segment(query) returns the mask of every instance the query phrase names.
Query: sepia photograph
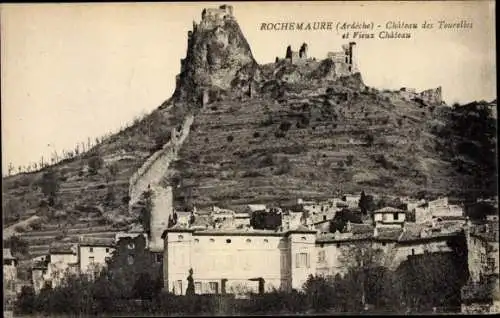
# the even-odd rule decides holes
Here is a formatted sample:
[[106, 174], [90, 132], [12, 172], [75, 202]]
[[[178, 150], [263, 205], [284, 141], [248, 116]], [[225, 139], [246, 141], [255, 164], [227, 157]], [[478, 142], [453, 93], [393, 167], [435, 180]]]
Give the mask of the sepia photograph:
[[3, 268], [3, 317], [103, 317], [301, 315], [424, 315], [500, 313], [495, 0], [472, 1], [295, 1], [0, 4]]

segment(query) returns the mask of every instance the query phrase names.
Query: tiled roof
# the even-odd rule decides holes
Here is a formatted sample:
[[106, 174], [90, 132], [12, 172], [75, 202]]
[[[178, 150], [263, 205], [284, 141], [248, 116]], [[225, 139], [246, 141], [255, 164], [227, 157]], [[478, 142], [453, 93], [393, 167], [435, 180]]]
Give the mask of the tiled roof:
[[115, 245], [115, 239], [113, 238], [108, 238], [88, 237], [81, 237], [79, 241], [79, 244], [83, 246], [96, 246], [111, 247]]
[[6, 260], [14, 260], [17, 258], [14, 258], [11, 252], [11, 249], [9, 248], [3, 248], [3, 259]]
[[76, 252], [73, 248], [75, 244], [73, 243], [55, 243], [50, 246], [49, 251], [50, 254], [75, 254]]
[[401, 235], [404, 229], [400, 228], [380, 228], [378, 229], [377, 230], [377, 234], [376, 238], [382, 240], [388, 240], [397, 241]]
[[402, 210], [392, 207], [384, 207], [384, 208], [374, 211], [374, 213], [406, 213], [404, 212], [406, 211]]
[[266, 209], [266, 205], [262, 204], [248, 204], [248, 207], [252, 212], [257, 211], [265, 210]]
[[[317, 239], [318, 243], [325, 242], [335, 242], [359, 240], [387, 240], [401, 242], [412, 241], [433, 238], [441, 238], [455, 235], [463, 229], [455, 222], [455, 226], [447, 228], [443, 227], [439, 227], [431, 228], [429, 224], [406, 223], [404, 228], [392, 228], [378, 227], [376, 232], [371, 224], [351, 224], [351, 231], [346, 233], [324, 233], [318, 234]], [[422, 238], [421, 233], [424, 229], [426, 235]]]
[[361, 234], [372, 233], [373, 231], [373, 226], [369, 224], [353, 223], [351, 223], [351, 232], [354, 234]]
[[207, 225], [210, 227], [212, 219], [211, 218], [209, 215], [199, 215], [194, 217], [196, 218], [195, 219], [192, 225], [193, 226], [202, 226], [206, 227]]

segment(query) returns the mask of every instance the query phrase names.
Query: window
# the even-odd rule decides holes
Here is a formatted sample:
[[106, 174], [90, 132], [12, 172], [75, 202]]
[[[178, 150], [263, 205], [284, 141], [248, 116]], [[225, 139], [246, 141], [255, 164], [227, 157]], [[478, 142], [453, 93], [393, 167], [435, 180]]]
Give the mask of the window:
[[251, 239], [246, 239], [246, 243], [251, 243]]
[[489, 271], [494, 271], [495, 267], [495, 258], [491, 257], [488, 257], [487, 260], [487, 267]]
[[182, 280], [177, 280], [174, 285], [174, 294], [180, 295], [181, 293], [182, 295]]
[[212, 243], [216, 241], [212, 238], [210, 238], [210, 242]]
[[93, 247], [90, 247], [89, 250], [90, 253], [93, 253]]
[[156, 261], [157, 263], [161, 263], [163, 258], [161, 254], [157, 254], [156, 257]]
[[326, 221], [327, 220], [327, 216], [325, 215], [323, 215], [323, 221]]
[[94, 257], [92, 256], [90, 257], [89, 258], [89, 263], [92, 264], [94, 263]]
[[133, 255], [128, 255], [127, 259], [127, 263], [130, 265], [133, 265], [134, 261], [134, 259]]
[[202, 283], [200, 282], [195, 282], [195, 293], [197, 294], [201, 294], [202, 292]]
[[415, 249], [411, 249], [412, 256], [413, 255], [415, 255]]
[[309, 268], [309, 257], [308, 253], [297, 253], [296, 256], [296, 268]]
[[486, 255], [485, 253], [481, 253], [480, 256], [480, 260], [481, 264], [485, 264], [486, 262]]
[[340, 248], [340, 243], [337, 243], [336, 246], [338, 248]]
[[324, 250], [320, 251], [319, 250], [318, 257], [318, 262], [321, 263], [325, 262], [326, 258], [326, 254]]
[[300, 238], [302, 239], [300, 240], [306, 240], [306, 237], [304, 236]]
[[226, 239], [226, 243], [231, 243], [231, 239]]
[[269, 242], [268, 239], [264, 239], [264, 243], [268, 243]]
[[218, 283], [216, 282], [209, 282], [209, 293], [213, 294], [217, 294], [218, 292]]
[[386, 245], [385, 241], [383, 244], [382, 242], [382, 246], [386, 246]]
[[109, 253], [110, 249], [108, 248], [106, 248], [106, 253]]
[[178, 237], [179, 240], [182, 240], [183, 238], [182, 234], [181, 236], [180, 234]]
[[195, 244], [196, 243], [199, 243], [199, 239], [194, 239]]
[[399, 214], [397, 213], [393, 213], [393, 218], [394, 220], [398, 220]]

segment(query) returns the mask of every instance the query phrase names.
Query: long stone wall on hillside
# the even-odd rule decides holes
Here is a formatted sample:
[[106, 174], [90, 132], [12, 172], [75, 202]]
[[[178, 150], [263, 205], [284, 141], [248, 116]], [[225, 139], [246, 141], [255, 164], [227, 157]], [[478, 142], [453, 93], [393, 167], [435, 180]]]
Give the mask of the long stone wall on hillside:
[[189, 131], [194, 119], [192, 115], [187, 116], [182, 125], [182, 128], [180, 133], [175, 132], [169, 142], [164, 145], [162, 149], [154, 153], [138, 170], [130, 179], [129, 194], [130, 198], [129, 207], [129, 211], [131, 211], [133, 204], [137, 202], [140, 198], [142, 193], [147, 190], [148, 186], [152, 187], [158, 185], [163, 177], [166, 173], [172, 160], [176, 157], [178, 151], [189, 133]]
[[166, 188], [159, 186], [155, 186], [151, 188], [153, 193], [152, 200], [153, 210], [151, 214], [150, 226], [151, 234], [151, 238], [149, 246], [151, 252], [163, 252], [164, 242], [161, 236], [163, 232], [168, 226], [168, 220], [169, 216], [173, 213], [173, 202], [172, 189], [170, 186]]

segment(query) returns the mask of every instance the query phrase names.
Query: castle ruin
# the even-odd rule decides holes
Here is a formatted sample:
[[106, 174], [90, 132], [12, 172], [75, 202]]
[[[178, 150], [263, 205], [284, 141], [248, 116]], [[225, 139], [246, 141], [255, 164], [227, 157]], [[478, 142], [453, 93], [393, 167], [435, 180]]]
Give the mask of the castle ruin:
[[351, 75], [359, 72], [357, 64], [357, 51], [356, 42], [350, 42], [347, 44], [342, 45], [342, 51], [336, 52], [327, 52], [327, 58], [332, 60], [334, 63], [336, 72], [342, 76], [347, 75]]
[[299, 51], [293, 51], [290, 45], [287, 48], [285, 56], [285, 59], [289, 61], [294, 64], [301, 63], [299, 62], [307, 61], [307, 55], [308, 45], [305, 43], [303, 43]]
[[428, 89], [419, 93], [418, 94], [414, 88], [408, 88], [404, 87], [399, 90], [399, 94], [402, 99], [409, 101], [419, 99], [426, 103], [431, 104], [436, 104], [438, 105], [442, 103], [442, 90], [441, 86], [434, 89]]

